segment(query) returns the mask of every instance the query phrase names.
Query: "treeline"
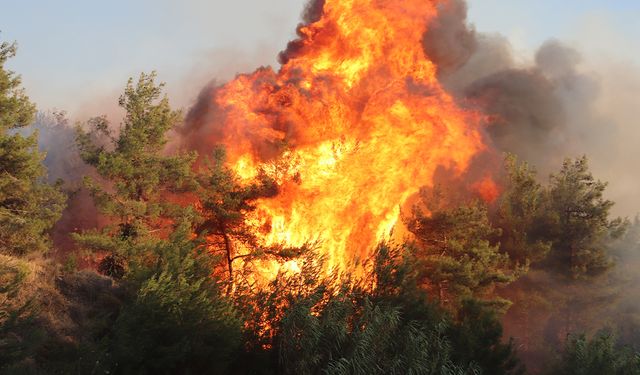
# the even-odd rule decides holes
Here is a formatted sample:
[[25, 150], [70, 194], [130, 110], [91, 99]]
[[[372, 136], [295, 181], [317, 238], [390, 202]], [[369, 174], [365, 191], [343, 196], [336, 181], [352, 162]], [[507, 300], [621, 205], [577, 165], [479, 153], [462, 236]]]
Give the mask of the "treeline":
[[[59, 263], [46, 256], [50, 230], [65, 208], [62, 184], [47, 185], [35, 134], [26, 138], [14, 130], [32, 123], [35, 108], [20, 88], [20, 78], [4, 69], [4, 64], [15, 52], [15, 46], [3, 43], [0, 50], [0, 373], [25, 374], [516, 374], [525, 372], [520, 352], [547, 362], [533, 371], [557, 374], [640, 374], [640, 358], [631, 345], [624, 346], [613, 334], [603, 331], [591, 336], [593, 326], [568, 324], [556, 329], [565, 336], [550, 354], [544, 333], [515, 341], [503, 337], [503, 316], [515, 327], [535, 331], [539, 324], [552, 328], [553, 313], [563, 313], [555, 304], [567, 298], [561, 291], [580, 285], [584, 301], [610, 271], [621, 248], [637, 249], [638, 224], [610, 217], [611, 202], [602, 197], [606, 185], [592, 178], [585, 159], [567, 160], [546, 186], [540, 185], [532, 168], [510, 156], [505, 161], [505, 191], [492, 206], [468, 197], [454, 199], [437, 189], [422, 192], [425, 198], [404, 221], [415, 240], [404, 244], [380, 244], [372, 258], [365, 261], [365, 276], [355, 279], [347, 275], [323, 276], [323, 261], [311, 243], [301, 248], [260, 245], [243, 218], [255, 208], [255, 200], [277, 194], [277, 184], [265, 173], [247, 187], [225, 165], [224, 149], [214, 149], [210, 156], [185, 153], [165, 154], [168, 133], [180, 123], [183, 114], [172, 109], [153, 73], [129, 81], [119, 102], [125, 113], [117, 132], [104, 116], [94, 118], [78, 127], [77, 146], [82, 160], [94, 170], [84, 183], [107, 224], [97, 229], [71, 234], [81, 250], [96, 258], [96, 269], [79, 269], [74, 262]], [[283, 272], [267, 285], [256, 286], [252, 275], [261, 260], [283, 262], [296, 259], [300, 272]], [[540, 317], [523, 317], [529, 310], [554, 312]], [[615, 290], [619, 285], [611, 281], [606, 288]]]

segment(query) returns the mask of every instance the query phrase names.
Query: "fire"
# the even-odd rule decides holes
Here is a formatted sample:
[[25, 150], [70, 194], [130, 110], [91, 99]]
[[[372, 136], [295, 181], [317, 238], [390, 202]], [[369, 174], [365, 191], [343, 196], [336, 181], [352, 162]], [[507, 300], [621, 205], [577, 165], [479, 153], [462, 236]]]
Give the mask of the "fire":
[[475, 183], [471, 186], [485, 202], [495, 202], [498, 197], [500, 193], [499, 188], [491, 177], [485, 176], [483, 179]]
[[443, 89], [436, 78], [436, 65], [425, 56], [421, 38], [438, 12], [438, 0], [325, 0], [319, 20], [299, 27], [298, 37], [282, 55], [282, 66], [278, 72], [264, 67], [251, 74], [242, 75], [218, 89], [212, 103], [222, 114], [216, 141], [227, 146], [230, 165], [242, 180], [250, 182], [262, 169], [275, 178], [279, 186], [279, 195], [258, 201], [258, 208], [248, 220], [265, 245], [281, 243], [294, 247], [316, 239], [330, 266], [349, 271], [356, 260], [366, 258], [380, 241], [388, 237], [399, 219], [401, 206], [423, 186], [431, 186], [436, 168], [443, 167], [462, 173], [473, 157], [485, 147], [479, 129], [479, 115], [461, 109]]

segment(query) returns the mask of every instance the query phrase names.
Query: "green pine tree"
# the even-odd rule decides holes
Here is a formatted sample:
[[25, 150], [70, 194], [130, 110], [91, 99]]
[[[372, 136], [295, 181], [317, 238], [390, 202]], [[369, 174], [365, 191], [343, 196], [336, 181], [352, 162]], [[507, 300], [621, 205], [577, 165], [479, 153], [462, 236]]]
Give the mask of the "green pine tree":
[[33, 119], [35, 108], [21, 88], [20, 77], [4, 68], [5, 62], [16, 54], [16, 45], [3, 42], [0, 45], [0, 253], [18, 255], [45, 250], [48, 245], [47, 232], [59, 218], [64, 207], [65, 199], [58, 186], [51, 186], [45, 183], [46, 171], [42, 163], [44, 155], [37, 150], [37, 133], [25, 138], [13, 130], [30, 124]]
[[526, 163], [518, 163], [514, 155], [508, 155], [505, 159], [505, 167], [507, 175], [506, 190], [502, 193], [499, 203], [496, 224], [501, 230], [500, 245], [501, 251], [508, 253], [511, 260], [524, 267], [542, 260], [546, 257], [551, 247], [551, 243], [544, 239], [540, 222], [544, 220], [546, 214], [545, 197], [545, 189], [536, 181], [536, 172]]
[[85, 184], [90, 190], [99, 209], [112, 219], [112, 224], [99, 231], [89, 231], [74, 237], [87, 248], [108, 253], [99, 267], [102, 272], [113, 277], [123, 277], [128, 262], [140, 257], [144, 258], [145, 252], [171, 233], [174, 222], [188, 211], [170, 200], [171, 194], [191, 189], [195, 186], [192, 171], [192, 165], [195, 159], [195, 154], [183, 154], [175, 156], [165, 155], [163, 149], [167, 142], [166, 134], [181, 121], [181, 112], [172, 110], [166, 96], [162, 96], [163, 84], [155, 85], [155, 73], [141, 74], [137, 82], [130, 79], [118, 104], [127, 112], [119, 129], [114, 132], [105, 116], [91, 119], [86, 125], [91, 129], [87, 132], [79, 127], [77, 141], [83, 160], [95, 168], [104, 183], [100, 184], [89, 177], [85, 177]]
[[214, 264], [210, 254], [196, 241], [191, 238], [192, 228], [188, 222], [183, 222], [171, 236], [169, 240], [160, 242], [152, 251], [158, 260], [148, 278], [141, 283], [133, 300], [125, 306], [116, 320], [108, 347], [105, 369], [118, 374], [206, 374], [225, 373], [241, 343], [241, 322], [230, 301], [223, 296], [216, 279], [210, 276]]
[[247, 316], [245, 326], [250, 330], [248, 351], [241, 356], [236, 366], [237, 373], [332, 374], [509, 374], [518, 372], [518, 364], [511, 345], [501, 343], [500, 322], [484, 308], [481, 312], [469, 308], [456, 319], [431, 301], [420, 281], [420, 265], [415, 262], [415, 250], [408, 246], [398, 247], [382, 244], [377, 250], [365, 279], [358, 282], [346, 274], [342, 279], [336, 276], [327, 278], [322, 275], [322, 259], [309, 252], [299, 261], [301, 273], [282, 275], [267, 288], [260, 291], [248, 305], [253, 313]]
[[489, 299], [500, 305], [505, 305], [507, 301], [496, 299], [490, 293], [496, 285], [507, 283], [513, 280], [513, 273], [510, 269], [508, 254], [501, 253], [496, 240], [500, 234], [500, 230], [493, 227], [489, 221], [487, 209], [478, 203], [453, 208], [439, 207], [438, 198], [434, 197], [430, 204], [431, 214], [425, 214], [416, 208], [413, 216], [408, 222], [408, 228], [415, 236], [419, 253], [417, 260], [421, 265], [425, 285], [442, 305], [456, 309], [464, 299], [471, 298]]
[[607, 184], [595, 179], [589, 171], [587, 157], [582, 157], [575, 160], [566, 159], [558, 173], [551, 175], [548, 196], [548, 209], [551, 216], [546, 228], [546, 232], [552, 241], [551, 256], [551, 261], [558, 270], [574, 278], [600, 273], [612, 265], [609, 250], [610, 239], [620, 237], [624, 232], [628, 222], [621, 219], [610, 220], [610, 210], [614, 203], [605, 199], [603, 195]]
[[640, 375], [640, 353], [634, 351], [628, 347], [620, 347], [616, 345], [614, 336], [607, 332], [601, 331], [596, 334], [591, 340], [588, 340], [585, 335], [574, 335], [569, 338], [561, 358], [555, 366], [550, 372], [550, 374], [566, 375]]

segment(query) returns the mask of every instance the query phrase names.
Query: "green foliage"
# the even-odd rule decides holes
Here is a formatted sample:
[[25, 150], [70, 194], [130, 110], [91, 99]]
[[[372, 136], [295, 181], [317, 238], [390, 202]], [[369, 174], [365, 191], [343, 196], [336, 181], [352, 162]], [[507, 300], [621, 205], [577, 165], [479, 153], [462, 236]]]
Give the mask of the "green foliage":
[[[489, 221], [486, 208], [477, 203], [453, 208], [439, 207], [432, 202], [431, 213], [427, 215], [416, 209], [412, 218], [407, 224], [410, 231], [415, 235], [420, 252], [417, 260], [423, 273], [423, 280], [428, 288], [441, 304], [456, 307], [466, 298], [487, 298], [495, 285], [512, 281], [513, 277], [509, 268], [509, 255], [500, 252], [495, 240], [500, 234], [500, 230], [493, 227]], [[496, 299], [497, 303], [505, 303]]]
[[[201, 213], [203, 221], [196, 232], [208, 235], [210, 248], [222, 254], [226, 262], [229, 279], [234, 281], [234, 262], [240, 258], [246, 263], [258, 258], [263, 258], [268, 255], [278, 255], [276, 250], [268, 254], [269, 250], [260, 248], [252, 228], [247, 225], [245, 219], [246, 215], [255, 209], [254, 203], [257, 199], [274, 196], [277, 192], [277, 187], [274, 181], [262, 173], [255, 182], [248, 184], [241, 184], [231, 169], [226, 166], [226, 154], [224, 148], [215, 148], [211, 160], [206, 160], [208, 168], [205, 172], [199, 176], [199, 189], [198, 194], [201, 204]], [[238, 246], [245, 250], [241, 252], [237, 251]]]
[[575, 278], [597, 275], [611, 266], [610, 248], [613, 241], [624, 233], [628, 225], [627, 220], [617, 219], [610, 219], [610, 211], [613, 203], [603, 197], [607, 184], [596, 180], [589, 171], [587, 158], [583, 157], [574, 160], [566, 159], [559, 172], [550, 176], [549, 187], [542, 187], [536, 180], [535, 171], [525, 163], [519, 164], [513, 155], [508, 155], [505, 160], [507, 178], [506, 189], [500, 201], [496, 223], [503, 231], [501, 238], [501, 249], [509, 254], [512, 260], [521, 266], [544, 261], [546, 267], [553, 268], [560, 274]]
[[160, 99], [162, 86], [154, 83], [155, 74], [142, 75], [135, 85], [131, 79], [118, 103], [127, 113], [116, 136], [103, 116], [89, 121], [90, 133], [79, 129], [77, 140], [83, 160], [94, 167], [104, 181], [100, 183], [86, 177], [86, 185], [90, 190], [99, 209], [113, 219], [112, 224], [100, 231], [89, 231], [75, 237], [84, 246], [107, 253], [98, 266], [101, 272], [116, 279], [124, 278], [121, 282], [129, 292], [113, 324], [101, 337], [95, 369], [112, 373], [218, 373], [224, 370], [240, 343], [240, 323], [230, 303], [220, 295], [217, 281], [211, 274], [215, 264], [200, 239], [192, 239], [193, 224], [199, 220], [193, 210], [171, 202], [172, 194], [193, 191], [197, 185], [191, 169], [196, 155], [165, 156], [166, 133], [180, 120], [180, 112], [172, 111], [166, 98]]
[[[638, 268], [628, 263], [635, 258], [628, 249], [635, 249], [632, 231], [625, 234], [629, 225], [628, 220], [610, 219], [610, 211], [613, 203], [604, 198], [606, 184], [596, 180], [589, 171], [587, 159], [583, 157], [575, 160], [567, 159], [558, 173], [551, 175], [549, 186], [543, 187], [536, 183], [534, 173], [526, 164], [518, 165], [514, 158], [509, 157], [506, 164], [509, 178], [497, 220], [508, 236], [503, 235], [501, 247], [519, 262], [532, 261], [532, 269], [518, 281], [501, 290], [501, 294], [514, 302], [504, 319], [508, 332], [518, 337], [518, 344], [524, 348], [521, 353], [533, 371], [540, 370], [541, 364], [563, 345], [568, 335], [577, 332], [594, 332], [604, 326], [621, 327], [626, 337], [631, 337], [631, 327], [636, 306], [628, 301], [635, 298], [634, 276]], [[549, 249], [545, 257], [538, 257], [544, 253], [530, 250], [544, 249], [549, 245]], [[613, 269], [614, 260], [619, 262]]]
[[76, 255], [72, 253], [68, 255], [66, 259], [62, 265], [62, 269], [64, 273], [69, 273], [77, 271], [78, 267], [78, 260]]
[[29, 274], [27, 263], [0, 254], [0, 374], [9, 373], [19, 368], [21, 363], [32, 355], [42, 343], [44, 338], [42, 333], [36, 323], [37, 311], [32, 300], [24, 302], [15, 300]]
[[16, 45], [3, 42], [0, 46], [0, 249], [1, 253], [19, 255], [34, 251], [41, 251], [47, 248], [48, 241], [47, 232], [59, 218], [64, 206], [65, 198], [59, 190], [59, 186], [51, 186], [44, 183], [46, 172], [41, 163], [44, 157], [37, 149], [37, 134], [26, 138], [18, 134], [11, 134], [9, 130], [27, 125], [32, 121], [35, 108], [20, 86], [20, 78], [13, 73], [4, 69], [5, 62], [16, 54]]
[[0, 374], [8, 374], [25, 373], [29, 368], [25, 361], [29, 359], [44, 342], [45, 337], [42, 331], [38, 326], [36, 322], [37, 312], [32, 304], [28, 303], [16, 310], [12, 310], [4, 316], [0, 316]]
[[161, 97], [163, 84], [155, 85], [155, 74], [142, 74], [136, 84], [130, 79], [118, 103], [127, 113], [116, 136], [105, 117], [98, 117], [88, 121], [89, 133], [79, 128], [77, 140], [83, 161], [96, 168], [97, 173], [108, 182], [101, 185], [87, 177], [86, 182], [101, 212], [113, 218], [115, 222], [100, 232], [87, 232], [75, 237], [83, 245], [94, 250], [111, 252], [127, 259], [143, 256], [145, 251], [156, 244], [158, 237], [154, 232], [170, 233], [170, 225], [176, 218], [189, 214], [177, 204], [172, 204], [167, 198], [170, 194], [192, 189], [194, 182], [191, 170], [195, 155], [164, 156], [162, 152], [166, 142], [166, 133], [180, 121], [181, 113], [171, 109], [167, 97]]
[[[262, 291], [255, 297], [254, 315], [247, 318], [248, 326], [255, 331], [249, 337], [253, 349], [248, 354], [250, 358], [240, 357], [239, 373], [330, 374], [444, 374], [509, 373], [514, 366], [511, 345], [500, 345], [500, 336], [495, 329], [500, 323], [488, 314], [483, 318], [493, 330], [482, 328], [478, 332], [470, 321], [460, 325], [436, 305], [429, 302], [427, 294], [419, 285], [417, 268], [411, 248], [397, 248], [382, 244], [377, 252], [370, 271], [361, 284], [353, 280], [322, 277], [322, 261], [312, 254], [306, 254], [299, 274], [281, 275], [268, 290]], [[466, 345], [457, 347], [455, 339]], [[246, 366], [252, 362], [256, 367]]]
[[[102, 117], [93, 118], [87, 124], [91, 131], [78, 130], [78, 143], [84, 161], [95, 167], [99, 175], [113, 184], [114, 192], [110, 193], [95, 185], [89, 185], [97, 197], [100, 208], [109, 214], [120, 217], [124, 223], [139, 220], [145, 216], [156, 217], [167, 210], [159, 201], [161, 193], [179, 191], [187, 187], [192, 182], [191, 167], [195, 155], [165, 156], [161, 154], [166, 141], [166, 132], [176, 126], [181, 118], [180, 112], [171, 110], [167, 97], [161, 98], [163, 84], [155, 85], [155, 72], [149, 75], [142, 74], [136, 84], [130, 79], [123, 94], [120, 98], [119, 104], [127, 113], [116, 137], [106, 118]], [[106, 138], [107, 145], [99, 144]]]
[[467, 373], [463, 367], [454, 365], [450, 358], [451, 349], [448, 341], [444, 335], [446, 325], [427, 321], [406, 321], [402, 316], [400, 309], [376, 304], [365, 298], [354, 306], [346, 300], [330, 302], [316, 318], [310, 309], [296, 305], [283, 318], [281, 343], [279, 352], [284, 373], [293, 374], [307, 374], [318, 373], [313, 368], [322, 368], [326, 374], [463, 374]]
[[575, 160], [566, 159], [559, 173], [552, 175], [550, 180], [548, 212], [550, 216], [547, 223], [546, 230], [553, 243], [550, 256], [551, 260], [560, 271], [575, 278], [599, 273], [611, 266], [611, 261], [608, 251], [608, 239], [620, 236], [625, 230], [626, 222], [620, 219], [610, 220], [609, 215], [614, 202], [604, 199], [603, 194], [607, 184], [594, 179], [588, 168], [586, 156]]
[[5, 134], [7, 130], [28, 125], [32, 121], [35, 110], [35, 106], [30, 101], [21, 88], [21, 78], [10, 71], [7, 71], [4, 67], [7, 60], [15, 56], [17, 48], [16, 43], [10, 44], [6, 42], [0, 42], [0, 134]]
[[159, 261], [151, 277], [145, 280], [137, 291], [135, 300], [122, 311], [113, 328], [113, 338], [109, 346], [111, 368], [115, 373], [130, 374], [180, 373], [184, 374], [221, 373], [227, 366], [233, 353], [240, 345], [240, 322], [230, 304], [220, 293], [214, 279], [209, 276], [212, 262], [207, 253], [197, 251], [197, 244], [189, 239], [190, 227], [183, 224], [173, 235], [171, 240], [159, 246], [156, 250]]
[[400, 307], [405, 319], [414, 319], [419, 321], [444, 322], [446, 327], [444, 335], [449, 341], [451, 361], [463, 368], [477, 369], [486, 374], [518, 374], [523, 371], [511, 342], [503, 343], [500, 315], [496, 311], [496, 300], [482, 301], [467, 298], [461, 299], [459, 308], [451, 315], [434, 306], [430, 301], [430, 296], [424, 289], [422, 281], [424, 277], [422, 265], [418, 260], [422, 256], [420, 251], [412, 247], [396, 248], [380, 245], [375, 256], [374, 283], [376, 287], [372, 293], [376, 299], [381, 300], [390, 305]]
[[553, 374], [580, 375], [627, 375], [640, 374], [640, 353], [635, 352], [627, 347], [616, 347], [614, 335], [604, 332], [599, 332], [590, 341], [583, 335], [571, 336], [567, 342], [566, 347], [561, 360], [552, 372]]
[[[181, 119], [180, 112], [172, 110], [153, 73], [129, 81], [118, 103], [126, 113], [119, 129], [114, 130], [105, 117], [92, 118], [76, 138], [83, 160], [97, 171], [99, 179], [85, 179], [100, 211], [110, 217], [110, 224], [102, 230], [85, 232], [75, 237], [83, 246], [102, 252], [98, 270], [109, 278], [94, 274], [66, 295], [64, 281], [55, 287], [70, 300], [52, 302], [50, 306], [65, 305], [67, 316], [78, 320], [77, 331], [47, 327], [47, 338], [40, 329], [42, 316], [33, 302], [11, 303], [26, 280], [27, 268], [0, 262], [0, 372], [35, 371], [130, 374], [160, 373], [367, 374], [514, 374], [522, 372], [511, 342], [504, 342], [498, 311], [508, 303], [496, 297], [495, 287], [508, 284], [529, 264], [575, 278], [595, 275], [609, 267], [612, 241], [625, 231], [627, 222], [608, 218], [612, 203], [602, 197], [606, 186], [592, 177], [585, 158], [567, 160], [546, 189], [536, 181], [534, 170], [510, 157], [506, 159], [507, 183], [492, 225], [487, 208], [480, 203], [446, 206], [436, 199], [426, 202], [426, 213], [416, 210], [406, 225], [416, 238], [415, 243], [399, 247], [381, 244], [374, 258], [361, 267], [366, 274], [363, 280], [347, 275], [327, 275], [322, 260], [306, 248], [262, 247], [245, 219], [255, 208], [256, 200], [277, 194], [277, 184], [264, 173], [246, 185], [227, 167], [224, 150], [216, 149], [200, 175], [193, 175], [194, 154], [166, 155], [167, 134]], [[46, 232], [60, 215], [64, 200], [57, 188], [42, 184], [45, 174], [34, 136], [11, 135], [10, 130], [30, 123], [34, 108], [20, 88], [20, 78], [2, 68], [15, 51], [15, 45], [0, 45], [0, 245], [5, 253], [18, 254], [46, 247]], [[617, 348], [611, 335], [600, 334], [591, 340], [572, 335], [556, 373], [579, 374], [640, 374], [640, 357], [629, 349]], [[541, 291], [559, 285], [545, 273], [546, 282], [524, 290], [525, 299], [551, 310], [549, 321], [559, 316], [567, 323], [563, 329], [551, 323], [544, 327], [554, 335], [574, 327], [573, 311], [609, 301], [609, 293], [594, 303], [592, 291], [572, 280], [565, 280], [570, 296]], [[243, 275], [233, 268], [236, 261], [245, 265], [266, 258], [281, 259], [299, 258], [300, 273], [282, 273], [266, 288], [255, 289], [238, 287]], [[64, 276], [71, 279], [85, 275], [76, 271], [75, 257], [69, 257]], [[620, 240], [637, 248], [640, 224]], [[175, 195], [187, 192], [189, 201], [198, 203], [198, 212], [178, 203]], [[230, 282], [221, 282], [215, 270], [226, 266]]]
[[514, 345], [512, 339], [503, 344], [503, 331], [500, 319], [491, 305], [474, 300], [465, 300], [456, 315], [456, 324], [450, 328], [448, 334], [455, 349], [454, 360], [459, 363], [476, 363], [487, 374], [519, 374], [524, 373], [524, 368], [520, 363], [515, 354]]
[[509, 254], [511, 260], [519, 265], [526, 266], [530, 263], [538, 262], [544, 259], [550, 250], [552, 244], [544, 239], [540, 223], [546, 214], [545, 190], [536, 180], [536, 172], [525, 163], [519, 164], [513, 155], [508, 155], [505, 159], [505, 167], [508, 179], [505, 190], [500, 198], [496, 225], [502, 229], [500, 240], [500, 250]]

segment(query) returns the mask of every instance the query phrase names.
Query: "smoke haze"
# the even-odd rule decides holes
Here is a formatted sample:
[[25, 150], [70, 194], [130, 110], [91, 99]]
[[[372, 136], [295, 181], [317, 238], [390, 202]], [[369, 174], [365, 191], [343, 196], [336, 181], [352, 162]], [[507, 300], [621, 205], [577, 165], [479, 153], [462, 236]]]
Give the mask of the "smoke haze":
[[[565, 157], [588, 156], [595, 177], [608, 182], [607, 197], [617, 203], [613, 211], [619, 215], [633, 216], [640, 211], [640, 203], [637, 198], [640, 178], [636, 164], [640, 157], [640, 128], [639, 124], [640, 69], [632, 65], [608, 61], [592, 61], [574, 45], [558, 40], [550, 40], [542, 44], [529, 59], [524, 59], [516, 53], [505, 36], [477, 31], [467, 18], [467, 3], [462, 0], [451, 0], [441, 3], [438, 16], [422, 39], [424, 51], [438, 66], [438, 78], [460, 105], [484, 114], [487, 140], [496, 150], [516, 154], [537, 168], [541, 180], [545, 181], [550, 173], [558, 170]], [[202, 156], [211, 152], [211, 145], [222, 141], [225, 135], [222, 127], [225, 114], [213, 100], [221, 85], [240, 72], [254, 70], [256, 66], [270, 61], [273, 47], [264, 45], [251, 54], [233, 49], [219, 49], [204, 55], [183, 78], [180, 84], [168, 88], [174, 104], [188, 109], [184, 126], [172, 135], [171, 146], [198, 151]], [[41, 128], [40, 147], [49, 153], [46, 161], [51, 179], [62, 178], [72, 183], [88, 171], [78, 165], [78, 155], [72, 144], [72, 130], [66, 122], [43, 128], [47, 118], [40, 118], [36, 126]], [[97, 225], [97, 214], [85, 191], [71, 202], [59, 226], [63, 232]], [[122, 112], [116, 107], [118, 93], [108, 93], [89, 99], [73, 119], [84, 120], [94, 115], [107, 114], [116, 127]], [[559, 283], [543, 273], [534, 273], [520, 281], [520, 287], [528, 282], [540, 284], [560, 294], [593, 296], [591, 287], [559, 289]], [[314, 0], [305, 8], [302, 18], [307, 23], [319, 18], [324, 1]], [[257, 153], [266, 157], [275, 153], [275, 146], [257, 138], [254, 143], [251, 132], [244, 134], [253, 147], [264, 147]], [[279, 61], [284, 64], [302, 48], [300, 41], [291, 41], [279, 56]], [[562, 332], [549, 316], [531, 318], [549, 320], [548, 325], [539, 327], [557, 333]], [[483, 171], [473, 168], [468, 182], [481, 180]], [[265, 80], [271, 79], [277, 69], [260, 68]], [[486, 155], [476, 161], [477, 165], [495, 163], [495, 158]], [[637, 295], [636, 283], [618, 293]], [[571, 311], [574, 300], [569, 300], [561, 312]], [[280, 127], [295, 132], [295, 126], [283, 122]], [[452, 177], [449, 171], [442, 171], [442, 182]], [[619, 307], [637, 311], [637, 304]], [[619, 259], [630, 259], [627, 253], [622, 252]], [[624, 274], [632, 274], [627, 263]], [[640, 260], [634, 258], [633, 265], [639, 264]]]
[[443, 83], [462, 105], [478, 108], [489, 116], [487, 131], [494, 145], [500, 150], [516, 154], [536, 167], [542, 179], [558, 168], [565, 157], [588, 155], [595, 177], [609, 182], [608, 197], [617, 203], [613, 210], [618, 214], [633, 216], [640, 211], [640, 204], [636, 198], [636, 192], [640, 184], [640, 177], [634, 165], [640, 154], [637, 144], [640, 139], [640, 128], [637, 124], [640, 113], [635, 103], [640, 95], [640, 70], [633, 66], [597, 65], [584, 60], [580, 52], [570, 45], [557, 40], [549, 40], [539, 47], [531, 61], [523, 63], [516, 56], [507, 39], [500, 35], [479, 33], [468, 23], [466, 1], [454, 0], [441, 5], [439, 19], [425, 35], [425, 52], [439, 65], [439, 76]]

